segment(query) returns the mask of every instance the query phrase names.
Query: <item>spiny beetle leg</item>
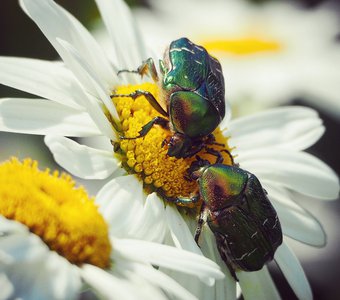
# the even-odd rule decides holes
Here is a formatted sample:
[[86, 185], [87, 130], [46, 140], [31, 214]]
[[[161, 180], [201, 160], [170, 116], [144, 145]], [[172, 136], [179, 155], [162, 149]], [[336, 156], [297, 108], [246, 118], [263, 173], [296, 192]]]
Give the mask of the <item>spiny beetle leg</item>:
[[161, 114], [166, 117], [168, 117], [168, 115], [167, 113], [161, 106], [155, 98], [150, 92], [141, 90], [137, 90], [129, 94], [114, 94], [110, 95], [111, 98], [116, 97], [130, 97], [135, 100], [137, 98], [141, 96], [144, 96], [146, 99], [155, 110]]
[[199, 246], [198, 242], [201, 232], [205, 217], [205, 205], [203, 202], [202, 205], [198, 221], [197, 226], [195, 232], [194, 238], [197, 245]]
[[141, 130], [139, 131], [139, 135], [135, 137], [129, 137], [121, 136], [120, 139], [125, 139], [130, 140], [139, 138], [143, 137], [150, 131], [154, 124], [155, 125], [159, 125], [165, 129], [167, 129], [169, 128], [168, 124], [169, 122], [168, 120], [161, 117], [157, 116], [143, 126]]
[[161, 147], [162, 148], [167, 144], [169, 144], [169, 138], [165, 138], [162, 142]]
[[193, 145], [189, 151], [188, 151], [184, 157], [184, 158], [188, 157], [192, 157], [193, 156], [202, 150], [204, 146], [204, 143], [201, 143], [197, 145]]
[[223, 163], [224, 158], [223, 157], [220, 152], [221, 151], [218, 151], [212, 148], [206, 147], [205, 148], [206, 152], [212, 155], [216, 156], [216, 163], [215, 161], [216, 165], [218, 163]]
[[213, 142], [209, 144], [219, 146], [221, 147], [225, 147], [225, 144], [221, 143]]
[[231, 160], [232, 165], [235, 165], [233, 156], [231, 155], [230, 151], [229, 151], [225, 149], [224, 149], [220, 151], [223, 152], [224, 152], [228, 154]]
[[134, 70], [122, 69], [123, 70], [119, 70], [117, 73], [117, 75], [120, 75], [122, 73], [132, 73], [139, 74], [138, 70]]
[[148, 58], [147, 60], [143, 62], [141, 66], [139, 66], [137, 70], [139, 74], [143, 75], [142, 76], [146, 74], [149, 74], [153, 80], [157, 82], [159, 80], [156, 68], [154, 62], [152, 58]]
[[158, 116], [154, 118], [142, 127], [142, 128], [139, 132], [139, 136], [137, 137], [142, 137], [146, 135], [151, 129], [153, 126], [154, 125], [160, 125], [162, 128], [167, 129], [169, 128], [169, 122], [168, 120]]
[[225, 149], [218, 151], [212, 148], [206, 147], [205, 146], [205, 150], [210, 154], [216, 156], [216, 162], [214, 163], [223, 163], [223, 155], [222, 157], [221, 152], [224, 152], [228, 154], [230, 158], [232, 165], [235, 165], [233, 157], [229, 151]]
[[215, 136], [211, 133], [207, 136], [206, 141], [205, 143], [210, 145], [214, 145], [222, 147], [225, 147], [225, 144], [216, 142]]
[[200, 197], [198, 194], [193, 196], [187, 197], [179, 197], [174, 200], [175, 203], [181, 205], [185, 205], [195, 203], [197, 203], [200, 198]]
[[130, 70], [126, 69], [120, 70], [117, 72], [117, 76], [118, 75], [122, 73], [133, 73], [141, 75], [141, 76], [146, 75], [150, 75], [154, 81], [158, 81], [159, 78], [158, 77], [157, 70], [156, 70], [154, 62], [152, 58], [148, 58], [147, 60], [143, 61], [143, 63], [136, 69], [138, 70]]
[[236, 273], [234, 269], [230, 263], [226, 262], [226, 264], [232, 276], [235, 280], [236, 281], [238, 282], [239, 280], [236, 275]]

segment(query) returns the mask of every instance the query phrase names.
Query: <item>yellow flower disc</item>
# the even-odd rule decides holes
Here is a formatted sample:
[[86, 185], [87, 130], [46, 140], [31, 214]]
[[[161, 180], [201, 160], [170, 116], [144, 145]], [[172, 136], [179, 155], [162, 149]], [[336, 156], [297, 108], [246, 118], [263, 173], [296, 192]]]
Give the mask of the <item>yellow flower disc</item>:
[[[168, 200], [178, 197], [187, 197], [192, 194], [197, 193], [198, 189], [196, 181], [189, 181], [185, 178], [187, 171], [191, 164], [196, 158], [195, 157], [178, 159], [167, 155], [168, 148], [166, 144], [162, 146], [163, 141], [171, 136], [173, 133], [156, 124], [144, 137], [133, 139], [123, 139], [115, 143], [116, 153], [122, 161], [123, 167], [130, 173], [136, 174], [140, 180], [144, 182], [144, 190], [148, 193], [156, 191], [163, 199]], [[149, 103], [143, 95], [134, 100], [130, 97], [113, 97], [112, 99], [115, 105], [121, 120], [123, 133], [125, 137], [133, 138], [138, 136], [142, 126], [155, 117], [160, 115]], [[152, 83], [145, 83], [138, 85], [119, 86], [114, 92], [116, 94], [129, 94], [138, 89], [152, 93], [160, 104], [164, 103], [164, 99], [160, 99], [160, 94], [157, 85]], [[214, 145], [210, 147], [220, 151], [224, 149], [229, 150], [226, 139], [224, 138], [219, 129], [214, 132], [216, 142], [224, 144], [224, 147]], [[217, 158], [207, 153], [203, 150], [197, 154], [202, 158], [207, 159], [213, 163]], [[221, 152], [225, 164], [231, 164], [231, 160], [229, 154]], [[189, 204], [189, 208], [195, 205]]]
[[68, 174], [60, 174], [56, 171], [51, 174], [49, 168], [42, 172], [38, 168], [38, 163], [27, 158], [22, 163], [15, 158], [10, 160], [0, 165], [0, 214], [7, 218], [21, 223], [27, 226], [31, 232], [37, 235], [50, 249], [55, 251], [72, 263], [79, 265], [87, 263], [103, 268], [109, 267], [110, 263], [111, 246], [108, 235], [108, 228], [93, 200], [89, 198], [83, 187], [75, 187], [75, 183]]

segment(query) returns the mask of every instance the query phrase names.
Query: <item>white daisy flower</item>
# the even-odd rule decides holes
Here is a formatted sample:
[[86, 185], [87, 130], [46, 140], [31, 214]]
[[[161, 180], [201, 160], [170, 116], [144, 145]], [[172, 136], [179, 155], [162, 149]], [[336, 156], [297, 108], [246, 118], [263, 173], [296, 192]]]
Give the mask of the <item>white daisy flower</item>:
[[[134, 225], [144, 227], [139, 232], [138, 239], [125, 239], [133, 236], [122, 223], [119, 218], [111, 218], [109, 224], [98, 211], [96, 203], [90, 199], [83, 188], [76, 188], [75, 183], [70, 176], [63, 174], [59, 176], [58, 172], [40, 171], [37, 167], [37, 162], [27, 159], [21, 162], [14, 158], [0, 165], [0, 177], [1, 181], [0, 194], [2, 200], [0, 204], [0, 273], [1, 299], [76, 299], [87, 286], [93, 289], [95, 293], [107, 299], [167, 299], [166, 294], [183, 299], [197, 299], [175, 281], [160, 271], [153, 268], [152, 265], [169, 268], [204, 278], [222, 278], [223, 274], [217, 265], [202, 256], [168, 246], [141, 240], [154, 225], [158, 229], [157, 233], [161, 236], [164, 229], [160, 219], [164, 210], [160, 208], [159, 201], [152, 201], [153, 195], [146, 207], [142, 207], [137, 199], [131, 201], [128, 212], [117, 208], [114, 213], [123, 215], [127, 218], [136, 218]], [[153, 215], [154, 224], [149, 223], [144, 218]], [[105, 211], [106, 205], [102, 203], [101, 209]], [[116, 231], [121, 238], [117, 238]]]
[[255, 5], [243, 0], [185, 1], [180, 0], [169, 2], [165, 0], [155, 0], [151, 2], [151, 9], [136, 9], [134, 12], [146, 42], [152, 49], [162, 51], [169, 41], [176, 39], [180, 36], [187, 36], [196, 43], [201, 45], [218, 58], [222, 64], [226, 80], [226, 87], [228, 99], [234, 107], [233, 114], [243, 115], [258, 110], [290, 101], [294, 98], [301, 97], [306, 101], [338, 117], [340, 116], [340, 99], [339, 95], [340, 77], [340, 70], [336, 66], [340, 61], [340, 45], [336, 41], [336, 37], [339, 33], [339, 21], [337, 15], [328, 7], [322, 7], [308, 10], [300, 8], [296, 5], [282, 1], [274, 1], [261, 5]]
[[[74, 175], [86, 179], [102, 179], [117, 174], [116, 170], [124, 170], [125, 176], [117, 176], [103, 187], [98, 196], [103, 215], [108, 220], [121, 220], [115, 234], [119, 238], [119, 228], [127, 228], [128, 234], [145, 239], [156, 242], [173, 244], [180, 248], [204, 255], [219, 263], [226, 276], [226, 280], [219, 280], [211, 287], [207, 288], [190, 276], [174, 275], [177, 280], [201, 299], [236, 299], [236, 284], [217, 251], [215, 239], [208, 227], [204, 226], [199, 248], [194, 240], [193, 235], [198, 209], [197, 204], [184, 208], [175, 206], [168, 200], [181, 196], [189, 196], [197, 187], [197, 183], [183, 178], [195, 157], [183, 160], [167, 156], [167, 149], [161, 144], [171, 133], [159, 126], [154, 126], [144, 138], [134, 139], [120, 139], [120, 135], [136, 137], [142, 126], [159, 114], [145, 98], [114, 97], [111, 101], [110, 94], [128, 94], [138, 89], [148, 91], [158, 99], [161, 92], [155, 82], [143, 82], [136, 74], [124, 73], [117, 76], [116, 71], [122, 69], [135, 69], [145, 59], [150, 56], [145, 48], [126, 5], [118, 0], [110, 1], [96, 0], [115, 49], [108, 58], [81, 24], [51, 0], [38, 1], [22, 0], [21, 4], [29, 16], [34, 20], [57, 50], [65, 64], [37, 60], [1, 57], [0, 62], [0, 82], [47, 99], [2, 99], [0, 105], [0, 127], [4, 131], [47, 135], [45, 141], [59, 164]], [[322, 200], [333, 199], [338, 196], [339, 188], [338, 178], [330, 168], [313, 156], [302, 151], [319, 140], [325, 129], [314, 110], [301, 107], [287, 107], [274, 109], [251, 117], [230, 121], [229, 107], [225, 118], [214, 133], [217, 142], [221, 143], [233, 154], [235, 162], [245, 169], [255, 174], [261, 181], [279, 215], [284, 235], [315, 246], [325, 245], [325, 235], [319, 222], [295, 202], [304, 195]], [[285, 242], [275, 253], [275, 258], [288, 281], [299, 298], [311, 299], [311, 291], [301, 266]], [[256, 272], [236, 271], [244, 298], [274, 299], [280, 297], [266, 267]], [[163, 221], [159, 226], [154, 226], [154, 216], [134, 213], [133, 199], [137, 199], [138, 205], [146, 208], [150, 203], [150, 197], [162, 207]], [[64, 136], [83, 137], [101, 137], [114, 145], [114, 150], [104, 150], [80, 144]], [[212, 162], [216, 159], [201, 151], [200, 156]], [[231, 164], [231, 157], [223, 152], [224, 164]], [[131, 212], [129, 216], [120, 213], [122, 207]], [[127, 247], [125, 254], [135, 255], [133, 249]], [[211, 278], [206, 283], [214, 283]]]

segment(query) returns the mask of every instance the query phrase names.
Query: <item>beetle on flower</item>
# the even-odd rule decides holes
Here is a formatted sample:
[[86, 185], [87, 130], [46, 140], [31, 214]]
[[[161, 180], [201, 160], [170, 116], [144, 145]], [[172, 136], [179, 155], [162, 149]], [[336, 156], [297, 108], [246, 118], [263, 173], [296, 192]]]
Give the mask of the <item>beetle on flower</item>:
[[164, 53], [164, 59], [159, 61], [159, 65], [161, 73], [161, 78], [159, 78], [153, 59], [149, 58], [135, 71], [130, 71], [124, 70], [117, 72], [120, 73], [124, 71], [137, 73], [141, 75], [148, 74], [159, 86], [160, 94], [160, 99], [165, 101], [166, 111], [151, 93], [141, 90], [137, 90], [130, 94], [125, 95], [117, 94], [113, 94], [112, 97], [130, 97], [135, 99], [143, 94], [152, 106], [163, 117], [157, 116], [144, 125], [136, 138], [145, 136], [149, 131], [153, 125], [157, 124], [174, 132], [167, 144], [168, 148], [167, 155], [182, 158], [190, 157], [199, 152], [206, 145], [215, 143], [215, 139], [212, 133], [223, 119], [225, 115], [225, 96], [224, 81], [221, 66], [217, 59], [209, 55], [204, 48], [193, 43], [188, 38], [181, 38], [170, 43], [169, 49]]
[[[223, 157], [219, 151], [206, 147], [205, 151], [218, 157], [216, 163], [210, 166], [210, 161], [201, 160], [199, 155], [189, 168], [189, 178], [198, 179], [199, 185], [199, 193], [188, 198], [178, 197], [171, 200], [177, 204], [186, 205], [196, 203], [202, 196], [203, 202], [195, 237], [197, 243], [205, 213], [209, 214], [207, 223], [215, 235], [218, 249], [221, 256], [228, 267], [233, 277], [237, 280], [235, 269], [250, 271], [260, 270], [266, 262], [273, 259], [276, 249], [282, 242], [282, 233], [277, 214], [267, 198], [260, 183], [256, 177], [235, 166], [222, 165]], [[147, 60], [135, 71], [118, 71], [150, 75], [159, 86], [161, 93], [160, 99], [166, 98], [166, 112], [151, 93], [139, 90], [127, 95], [114, 94], [110, 97], [130, 97], [134, 99], [144, 95], [146, 99], [154, 109], [164, 117], [155, 117], [143, 126], [137, 137], [129, 139], [141, 138], [146, 135], [155, 124], [160, 125], [165, 129], [169, 129], [169, 122], [175, 133], [168, 144], [167, 155], [179, 158], [190, 157], [202, 150], [207, 144], [213, 144], [215, 139], [212, 133], [216, 128], [225, 115], [224, 80], [221, 67], [217, 59], [210, 56], [204, 48], [193, 43], [185, 37], [171, 42], [169, 49], [165, 52], [164, 59], [159, 61], [162, 78], [159, 78], [152, 57]], [[171, 122], [163, 118], [168, 116]], [[201, 139], [208, 135], [209, 139]]]
[[[235, 166], [223, 165], [220, 157], [216, 163], [211, 165], [209, 161], [202, 160], [198, 157], [197, 161], [193, 163], [189, 169], [190, 177], [195, 180], [198, 180], [199, 188], [199, 194], [203, 201], [194, 240], [198, 242], [199, 237], [204, 219], [215, 236], [217, 247], [222, 259], [226, 264], [234, 278], [238, 281], [235, 270], [252, 271], [256, 271], [262, 269], [265, 263], [273, 259], [276, 249], [282, 244], [282, 232], [280, 222], [276, 213], [258, 179], [254, 175]], [[184, 200], [191, 201], [198, 196]]]

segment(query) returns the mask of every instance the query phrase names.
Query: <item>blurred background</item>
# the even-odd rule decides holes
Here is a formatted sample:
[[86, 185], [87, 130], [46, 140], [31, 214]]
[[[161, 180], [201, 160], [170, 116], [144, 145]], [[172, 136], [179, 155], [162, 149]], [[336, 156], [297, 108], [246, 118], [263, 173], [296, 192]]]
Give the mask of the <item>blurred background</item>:
[[[220, 60], [226, 73], [226, 95], [232, 106], [234, 117], [250, 114], [272, 106], [285, 105], [303, 105], [312, 107], [318, 111], [326, 127], [326, 132], [319, 142], [307, 150], [324, 161], [340, 175], [340, 1], [301, 0], [297, 1], [209, 1], [179, 0], [173, 1], [159, 0], [132, 0], [127, 2], [132, 9], [147, 45], [152, 45], [154, 52], [161, 53], [168, 42], [184, 35], [203, 45]], [[338, 277], [340, 265], [340, 201], [317, 201], [306, 199], [302, 205], [321, 221], [329, 238], [326, 248], [318, 249], [290, 240], [290, 244], [294, 249], [302, 264], [312, 287], [315, 299], [339, 299], [340, 289]], [[0, 0], [0, 55], [36, 58], [51, 60], [59, 59], [57, 54], [37, 27], [20, 9], [16, 0]], [[23, 158], [29, 156], [38, 160], [41, 167], [58, 168], [40, 136], [4, 133], [0, 131], [0, 162], [13, 155]], [[88, 28], [93, 31], [100, 42], [105, 43], [97, 9], [93, 0], [56, 1], [78, 18]], [[271, 270], [283, 299], [296, 299], [282, 275], [275, 265], [271, 264]], [[30, 95], [0, 85], [0, 97], [30, 97]], [[79, 181], [87, 187], [92, 195], [97, 191], [96, 182]]]

